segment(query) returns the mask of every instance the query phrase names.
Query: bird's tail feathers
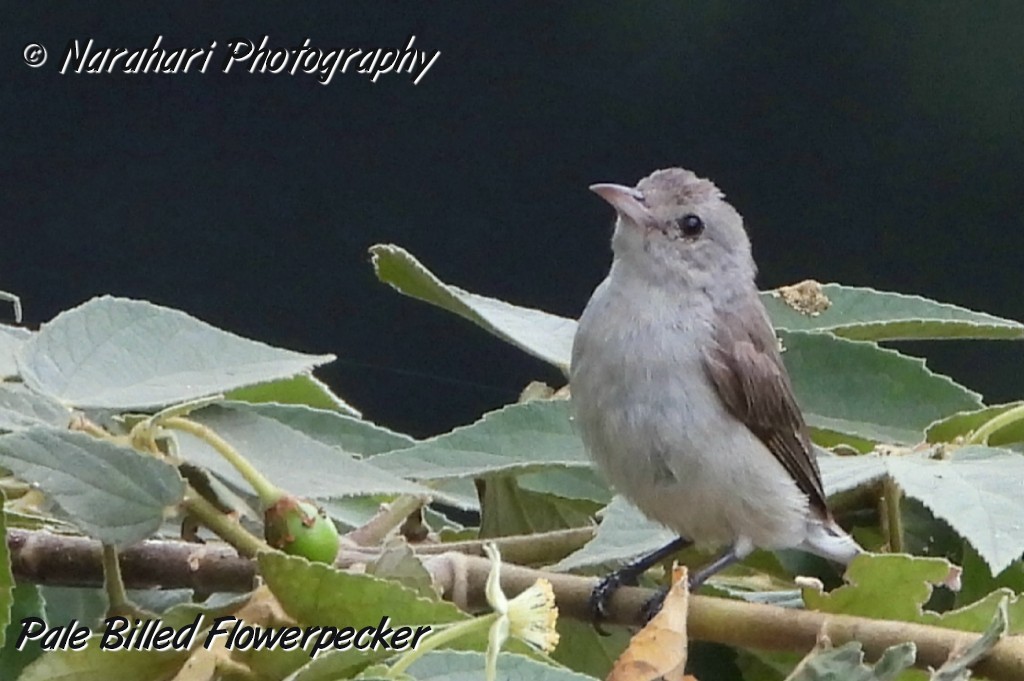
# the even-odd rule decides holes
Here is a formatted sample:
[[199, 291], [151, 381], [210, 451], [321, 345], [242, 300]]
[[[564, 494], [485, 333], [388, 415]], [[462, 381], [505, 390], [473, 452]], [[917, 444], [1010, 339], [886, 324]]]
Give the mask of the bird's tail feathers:
[[851, 536], [831, 519], [815, 519], [808, 522], [807, 536], [799, 548], [808, 552], [845, 565], [849, 563], [864, 550]]

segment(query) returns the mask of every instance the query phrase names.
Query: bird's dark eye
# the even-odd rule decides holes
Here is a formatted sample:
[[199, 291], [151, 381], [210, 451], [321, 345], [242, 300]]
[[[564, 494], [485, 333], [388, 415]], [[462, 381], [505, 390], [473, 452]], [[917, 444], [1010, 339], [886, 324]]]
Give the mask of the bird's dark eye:
[[677, 224], [682, 234], [687, 237], [693, 238], [699, 236], [704, 230], [705, 226], [703, 221], [699, 216], [692, 214], [688, 214], [678, 220]]

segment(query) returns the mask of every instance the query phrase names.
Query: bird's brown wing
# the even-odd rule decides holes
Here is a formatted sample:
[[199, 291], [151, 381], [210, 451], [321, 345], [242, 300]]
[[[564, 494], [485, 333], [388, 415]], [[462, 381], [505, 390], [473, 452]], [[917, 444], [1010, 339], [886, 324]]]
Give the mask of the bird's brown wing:
[[713, 344], [704, 353], [705, 368], [728, 410], [758, 437], [791, 475], [814, 507], [828, 516], [827, 503], [820, 474], [805, 423], [794, 396], [788, 375], [782, 363], [775, 336], [763, 308], [754, 297], [751, 302], [728, 311], [719, 311]]

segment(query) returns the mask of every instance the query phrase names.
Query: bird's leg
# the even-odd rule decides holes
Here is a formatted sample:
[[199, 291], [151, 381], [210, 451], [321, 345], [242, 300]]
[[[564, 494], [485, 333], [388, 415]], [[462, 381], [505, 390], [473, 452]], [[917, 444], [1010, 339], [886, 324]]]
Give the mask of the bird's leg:
[[668, 556], [690, 545], [692, 541], [679, 537], [664, 546], [610, 573], [596, 585], [590, 595], [589, 604], [595, 624], [599, 624], [607, 615], [607, 606], [612, 596], [619, 587], [625, 585], [636, 586], [638, 577], [648, 569]]
[[[697, 589], [709, 578], [721, 570], [742, 559], [747, 554], [737, 551], [737, 547], [733, 545], [709, 563], [696, 571], [689, 574], [688, 581], [688, 587], [691, 592]], [[667, 592], [667, 588], [660, 588], [644, 605], [641, 611], [642, 620], [646, 622], [655, 616], [660, 610]]]

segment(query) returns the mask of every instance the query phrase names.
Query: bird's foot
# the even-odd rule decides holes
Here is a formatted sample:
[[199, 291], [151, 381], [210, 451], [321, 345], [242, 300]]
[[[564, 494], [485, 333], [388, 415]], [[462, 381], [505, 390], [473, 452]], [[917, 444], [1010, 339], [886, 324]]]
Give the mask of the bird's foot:
[[638, 574], [630, 564], [622, 568], [610, 573], [603, 578], [592, 590], [589, 599], [589, 606], [594, 624], [596, 630], [602, 635], [609, 635], [601, 626], [601, 622], [607, 619], [610, 600], [621, 586], [637, 586]]
[[644, 626], [659, 613], [662, 608], [664, 601], [668, 591], [668, 587], [662, 587], [657, 590], [654, 595], [649, 598], [643, 605], [640, 611], [642, 626]]
[[[740, 559], [740, 555], [736, 551], [732, 547], [707, 565], [688, 574], [688, 589], [690, 593], [700, 588], [711, 576]], [[650, 598], [644, 604], [641, 609], [641, 621], [645, 625], [656, 615], [660, 612], [669, 587], [662, 587]]]
[[656, 550], [628, 564], [609, 574], [596, 585], [592, 591], [589, 600], [589, 606], [596, 630], [603, 635], [608, 635], [599, 624], [608, 617], [608, 605], [615, 592], [622, 586], [636, 586], [640, 575], [656, 563], [690, 544], [689, 540], [679, 537]]

